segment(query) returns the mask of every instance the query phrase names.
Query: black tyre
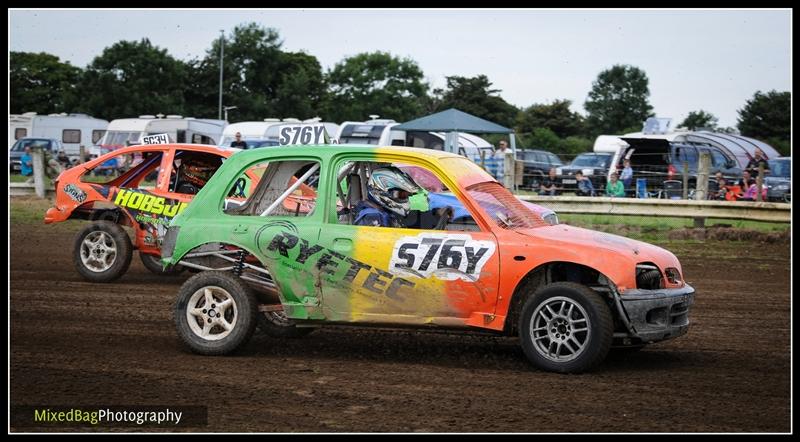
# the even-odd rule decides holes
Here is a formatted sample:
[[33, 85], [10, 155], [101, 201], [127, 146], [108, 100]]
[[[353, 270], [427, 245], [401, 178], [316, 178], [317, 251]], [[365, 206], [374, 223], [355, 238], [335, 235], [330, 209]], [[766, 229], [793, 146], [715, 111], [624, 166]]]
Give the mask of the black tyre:
[[129, 268], [132, 258], [133, 247], [128, 235], [122, 227], [109, 221], [95, 221], [81, 230], [76, 237], [73, 250], [73, 256], [77, 271], [86, 279], [93, 282], [110, 282], [122, 276]]
[[306, 336], [315, 329], [312, 327], [298, 327], [295, 322], [288, 318], [283, 311], [263, 311], [258, 313], [258, 325], [259, 329], [269, 336], [279, 338], [298, 338]]
[[217, 271], [205, 271], [192, 277], [183, 284], [178, 294], [174, 310], [174, 318], [178, 334], [185, 345], [195, 353], [206, 355], [224, 355], [234, 351], [248, 342], [256, 327], [257, 302], [252, 290], [233, 274]]
[[613, 319], [609, 308], [597, 293], [579, 283], [559, 282], [544, 286], [526, 301], [520, 315], [519, 330], [521, 345], [525, 354], [534, 365], [544, 370], [565, 373], [579, 373], [590, 369], [601, 362], [608, 354], [612, 342], [613, 330]]
[[139, 255], [142, 262], [145, 267], [154, 274], [166, 276], [174, 276], [179, 274], [185, 270], [185, 267], [179, 265], [177, 266], [173, 266], [167, 270], [163, 270], [160, 258], [155, 255], [145, 254], [140, 252]]

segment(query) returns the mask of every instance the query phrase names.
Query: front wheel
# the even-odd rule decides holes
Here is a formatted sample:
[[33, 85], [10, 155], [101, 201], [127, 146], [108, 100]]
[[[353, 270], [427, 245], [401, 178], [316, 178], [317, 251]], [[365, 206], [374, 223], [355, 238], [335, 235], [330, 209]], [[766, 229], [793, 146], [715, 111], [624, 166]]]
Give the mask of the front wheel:
[[138, 252], [143, 265], [150, 271], [156, 275], [169, 276], [174, 276], [180, 274], [186, 268], [179, 265], [173, 266], [166, 270], [163, 269], [160, 259], [157, 256]]
[[608, 353], [612, 342], [613, 330], [613, 321], [609, 307], [597, 293], [580, 284], [565, 282], [557, 282], [541, 288], [525, 302], [521, 313], [519, 325], [521, 345], [525, 354], [534, 365], [544, 370], [565, 373], [578, 373], [588, 370], [601, 362]]
[[178, 294], [174, 310], [174, 318], [179, 336], [185, 344], [195, 353], [206, 355], [222, 355], [230, 353], [247, 343], [254, 331], [256, 325], [257, 305], [256, 299], [251, 289], [233, 274], [217, 271], [205, 271], [192, 277], [183, 284]]
[[122, 227], [110, 221], [97, 221], [87, 226], [78, 233], [75, 240], [73, 251], [73, 256], [77, 271], [86, 279], [92, 282], [110, 282], [122, 276], [127, 270], [131, 262], [133, 246], [128, 235]]

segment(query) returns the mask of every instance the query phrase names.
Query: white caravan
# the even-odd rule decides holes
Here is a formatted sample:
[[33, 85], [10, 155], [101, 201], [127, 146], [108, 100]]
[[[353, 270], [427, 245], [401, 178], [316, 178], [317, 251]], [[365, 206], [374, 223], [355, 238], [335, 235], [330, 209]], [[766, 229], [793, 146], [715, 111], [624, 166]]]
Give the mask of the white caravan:
[[99, 143], [102, 147], [113, 149], [126, 146], [139, 144], [144, 136], [158, 134], [167, 134], [171, 143], [178, 143], [218, 145], [227, 124], [225, 120], [199, 119], [177, 115], [167, 115], [165, 119], [160, 113], [159, 116], [143, 115], [138, 118], [117, 119], [110, 122], [106, 134]]
[[9, 114], [9, 146], [13, 145], [18, 139], [27, 137], [56, 139], [61, 142], [64, 150], [71, 159], [78, 159], [81, 145], [85, 146], [87, 152], [103, 137], [108, 126], [108, 121], [92, 117], [85, 114], [61, 114], [37, 115], [34, 111], [22, 114]]
[[[405, 146], [431, 149], [436, 150], [444, 150], [447, 133], [441, 132], [411, 131], [396, 130], [392, 128], [400, 125], [395, 120], [383, 119], [374, 119], [364, 122], [347, 121], [342, 123], [337, 134], [339, 144], [368, 144], [380, 146]], [[457, 153], [470, 159], [478, 164], [482, 163], [483, 159], [491, 157], [494, 148], [489, 142], [478, 136], [458, 131], [458, 141], [459, 149]]]
[[228, 147], [235, 139], [236, 132], [241, 133], [243, 141], [254, 140], [258, 140], [262, 141], [271, 140], [277, 142], [279, 137], [279, 127], [288, 124], [306, 123], [313, 124], [322, 124], [330, 137], [336, 136], [339, 126], [331, 122], [321, 122], [319, 118], [315, 118], [301, 121], [294, 118], [286, 118], [282, 120], [275, 118], [269, 118], [262, 121], [241, 122], [228, 125], [223, 132], [222, 139], [218, 145]]

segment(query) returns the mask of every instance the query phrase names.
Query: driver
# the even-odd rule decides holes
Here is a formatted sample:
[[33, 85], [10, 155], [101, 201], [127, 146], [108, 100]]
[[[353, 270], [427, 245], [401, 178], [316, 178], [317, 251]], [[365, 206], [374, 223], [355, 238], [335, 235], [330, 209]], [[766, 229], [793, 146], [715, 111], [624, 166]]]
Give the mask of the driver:
[[181, 164], [181, 182], [178, 186], [177, 193], [196, 194], [203, 187], [213, 174], [218, 167], [210, 162], [200, 158], [191, 158]]
[[423, 192], [422, 188], [417, 185], [409, 175], [398, 168], [393, 166], [387, 166], [373, 170], [367, 185], [368, 198], [359, 202], [354, 209], [356, 215], [354, 225], [363, 225], [389, 227], [405, 227], [404, 219], [409, 215], [411, 205], [408, 198]]

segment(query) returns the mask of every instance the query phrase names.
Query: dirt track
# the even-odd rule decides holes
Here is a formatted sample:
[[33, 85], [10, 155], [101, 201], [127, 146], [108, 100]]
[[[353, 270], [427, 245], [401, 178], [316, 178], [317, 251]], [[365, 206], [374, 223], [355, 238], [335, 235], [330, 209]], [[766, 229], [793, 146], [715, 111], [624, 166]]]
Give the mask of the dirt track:
[[[63, 229], [40, 225], [12, 225], [10, 275], [11, 405], [208, 405], [209, 425], [195, 431], [334, 432], [771, 432], [790, 432], [790, 326], [789, 245], [708, 243], [673, 251], [681, 258], [687, 278], [698, 290], [689, 335], [628, 355], [612, 354], [597, 371], [581, 375], [558, 375], [537, 371], [527, 363], [515, 339], [443, 333], [349, 329], [320, 329], [306, 338], [282, 341], [259, 334], [237, 356], [213, 358], [191, 355], [181, 346], [170, 317], [174, 296], [185, 277], [162, 279], [148, 273], [136, 256], [128, 274], [114, 284], [101, 285], [82, 282], [71, 261], [72, 232], [81, 225]], [[34, 427], [14, 431], [38, 431]]]

